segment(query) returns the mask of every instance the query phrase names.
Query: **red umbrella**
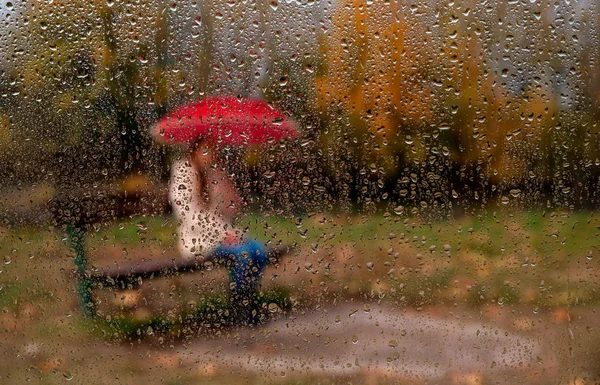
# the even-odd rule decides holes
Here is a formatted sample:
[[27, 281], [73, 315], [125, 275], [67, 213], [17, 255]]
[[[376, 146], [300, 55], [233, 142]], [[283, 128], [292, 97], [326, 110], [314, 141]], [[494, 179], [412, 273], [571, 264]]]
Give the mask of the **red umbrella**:
[[224, 144], [245, 145], [264, 143], [269, 141], [295, 137], [299, 134], [294, 121], [264, 101], [259, 99], [239, 98], [228, 96], [222, 97], [208, 97], [197, 102], [187, 104], [171, 112], [161, 119], [152, 129], [152, 133], [162, 141], [169, 143], [191, 143], [201, 136], [213, 141]]

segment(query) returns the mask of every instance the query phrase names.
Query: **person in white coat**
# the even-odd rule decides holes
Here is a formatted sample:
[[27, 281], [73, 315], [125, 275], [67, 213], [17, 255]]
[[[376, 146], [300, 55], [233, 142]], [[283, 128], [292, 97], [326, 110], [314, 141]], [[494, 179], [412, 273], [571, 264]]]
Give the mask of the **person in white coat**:
[[203, 261], [212, 261], [226, 266], [230, 274], [230, 297], [236, 323], [250, 325], [257, 323], [256, 303], [260, 277], [267, 263], [267, 254], [263, 244], [247, 236], [233, 225], [235, 217], [241, 212], [242, 200], [210, 142], [200, 139], [193, 144], [191, 153], [186, 157], [175, 162], [172, 167], [169, 192], [169, 199], [178, 222], [178, 248], [182, 258], [197, 258]]

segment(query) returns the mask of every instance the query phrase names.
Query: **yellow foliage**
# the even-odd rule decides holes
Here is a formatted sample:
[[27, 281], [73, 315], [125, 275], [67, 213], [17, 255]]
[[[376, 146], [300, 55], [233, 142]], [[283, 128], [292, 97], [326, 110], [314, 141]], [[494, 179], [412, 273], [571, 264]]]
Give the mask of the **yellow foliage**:
[[[559, 107], [551, 90], [539, 81], [515, 92], [518, 83], [499, 73], [494, 65], [487, 63], [482, 39], [473, 33], [473, 24], [445, 24], [449, 30], [433, 37], [417, 31], [419, 27], [406, 23], [399, 4], [391, 2], [369, 2], [362, 0], [346, 0], [338, 3], [328, 38], [323, 43], [324, 71], [316, 80], [316, 106], [329, 117], [342, 112], [350, 116], [351, 131], [359, 137], [367, 130], [368, 137], [378, 141], [380, 154], [397, 154], [402, 150], [406, 159], [425, 160], [430, 154], [430, 146], [438, 145], [422, 138], [439, 138], [440, 144], [451, 148], [447, 151], [453, 162], [471, 167], [481, 167], [493, 183], [503, 182], [510, 183], [526, 179], [541, 145], [548, 137], [549, 128]], [[401, 140], [407, 135], [412, 135], [408, 148]], [[430, 42], [435, 45], [435, 50], [427, 48]]]
[[418, 121], [430, 118], [432, 113], [430, 91], [418, 80], [419, 76], [417, 63], [418, 53], [406, 53], [403, 39], [407, 26], [401, 19], [399, 4], [368, 4], [363, 0], [346, 0], [339, 5], [335, 16], [325, 52], [326, 72], [316, 80], [317, 104], [323, 112], [335, 106], [352, 115], [365, 119], [369, 131], [380, 137], [389, 136], [397, 131], [400, 121]]

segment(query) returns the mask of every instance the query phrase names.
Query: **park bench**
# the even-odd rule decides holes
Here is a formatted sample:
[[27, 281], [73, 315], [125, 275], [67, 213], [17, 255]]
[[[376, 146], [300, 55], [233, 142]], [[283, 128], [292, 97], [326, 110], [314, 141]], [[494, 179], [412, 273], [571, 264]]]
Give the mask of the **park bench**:
[[[84, 187], [63, 192], [56, 197], [51, 204], [54, 221], [56, 225], [65, 227], [69, 244], [74, 253], [74, 278], [77, 284], [77, 294], [84, 314], [93, 318], [96, 314], [94, 298], [94, 289], [109, 287], [120, 289], [130, 289], [143, 284], [145, 280], [161, 277], [171, 277], [198, 271], [206, 267], [205, 262], [200, 259], [185, 260], [177, 255], [164, 256], [159, 260], [132, 261], [106, 268], [95, 268], [90, 266], [85, 244], [87, 231], [93, 224], [111, 222], [121, 218], [132, 218], [138, 216], [151, 216], [168, 214], [171, 210], [167, 198], [167, 187], [130, 191], [123, 191], [114, 186], [84, 186]], [[270, 264], [278, 262], [282, 256], [290, 251], [291, 247], [278, 247], [267, 250]]]

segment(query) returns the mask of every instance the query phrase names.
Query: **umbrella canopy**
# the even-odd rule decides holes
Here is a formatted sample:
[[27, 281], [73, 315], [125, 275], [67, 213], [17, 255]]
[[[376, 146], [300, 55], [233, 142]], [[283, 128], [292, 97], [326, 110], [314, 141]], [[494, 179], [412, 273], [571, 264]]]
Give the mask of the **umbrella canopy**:
[[265, 143], [271, 140], [277, 140], [287, 138], [292, 138], [298, 135], [298, 131], [294, 121], [275, 108], [271, 106], [263, 100], [227, 96], [223, 97], [209, 97], [183, 106], [169, 113], [152, 128], [152, 133], [160, 140], [167, 143], [191, 143], [201, 136], [217, 143], [225, 144], [246, 145]]

